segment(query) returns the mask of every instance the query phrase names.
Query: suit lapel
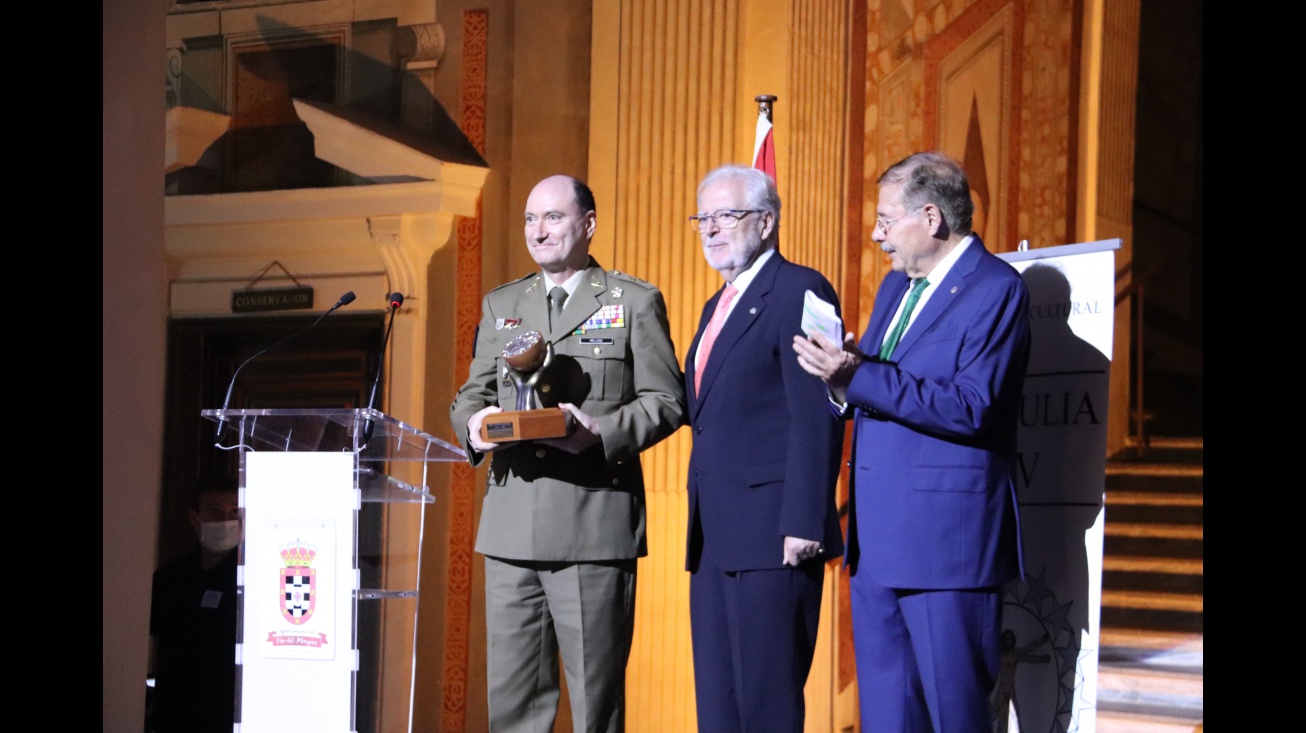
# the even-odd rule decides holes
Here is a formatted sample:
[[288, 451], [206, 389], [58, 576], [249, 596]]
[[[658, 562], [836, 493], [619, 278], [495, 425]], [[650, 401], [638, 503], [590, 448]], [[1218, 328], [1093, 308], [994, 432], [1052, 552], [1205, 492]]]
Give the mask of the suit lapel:
[[907, 353], [915, 342], [947, 311], [958, 296], [964, 291], [968, 277], [975, 270], [980, 258], [985, 252], [982, 242], [976, 238], [949, 271], [897, 345], [895, 353], [899, 361]]
[[[738, 297], [725, 324], [715, 340], [702, 376], [697, 407], [709, 393], [718, 376], [728, 364], [731, 350], [761, 317], [765, 309], [767, 299], [774, 287], [776, 274], [783, 260], [777, 251], [761, 268], [746, 289]], [[706, 324], [702, 323], [694, 346], [695, 352]], [[706, 311], [706, 319], [710, 319], [712, 311]]]
[[722, 295], [724, 289], [724, 285], [704, 306], [697, 329], [686, 355], [686, 361], [684, 370], [687, 399], [691, 415], [697, 415], [699, 402], [697, 393], [693, 386], [696, 372], [696, 365], [697, 354], [702, 337], [717, 303]]
[[537, 273], [535, 276], [525, 281], [521, 290], [517, 292], [516, 313], [508, 314], [509, 318], [522, 318], [523, 322], [518, 328], [519, 333], [529, 330], [536, 330], [543, 334], [547, 334], [549, 330], [549, 320], [547, 306], [547, 292], [546, 281], [542, 273]]
[[887, 281], [882, 287], [887, 288], [884, 292], [883, 308], [877, 307], [873, 309], [872, 317], [858, 347], [866, 354], [873, 355], [878, 353], [892, 318], [896, 313], [897, 305], [901, 302], [910, 282], [908, 278], [900, 273], [893, 272], [893, 283]]
[[[598, 311], [604, 305], [599, 299], [607, 290], [607, 282], [606, 273], [591, 259], [590, 265], [573, 293], [568, 298], [560, 320], [549, 334], [549, 342], [556, 343], [564, 339]], [[547, 323], [547, 312], [545, 318]]]

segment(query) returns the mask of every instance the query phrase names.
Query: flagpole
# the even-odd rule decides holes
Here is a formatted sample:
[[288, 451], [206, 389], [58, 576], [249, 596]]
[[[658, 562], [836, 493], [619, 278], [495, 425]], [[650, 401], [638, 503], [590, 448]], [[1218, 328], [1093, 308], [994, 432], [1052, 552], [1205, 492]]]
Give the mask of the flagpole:
[[764, 114], [769, 122], [772, 121], [772, 105], [778, 99], [775, 95], [764, 94], [755, 96], [755, 100], [759, 105], [759, 113]]

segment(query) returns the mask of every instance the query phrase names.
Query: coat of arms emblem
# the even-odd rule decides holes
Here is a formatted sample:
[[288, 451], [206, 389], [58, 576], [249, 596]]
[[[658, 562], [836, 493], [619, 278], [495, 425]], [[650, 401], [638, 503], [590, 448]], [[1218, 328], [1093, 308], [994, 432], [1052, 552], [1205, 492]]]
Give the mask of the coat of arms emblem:
[[294, 625], [301, 625], [307, 622], [314, 612], [316, 597], [316, 570], [311, 565], [317, 553], [312, 545], [298, 539], [282, 546], [280, 552], [283, 564], [280, 586], [280, 609], [285, 620]]

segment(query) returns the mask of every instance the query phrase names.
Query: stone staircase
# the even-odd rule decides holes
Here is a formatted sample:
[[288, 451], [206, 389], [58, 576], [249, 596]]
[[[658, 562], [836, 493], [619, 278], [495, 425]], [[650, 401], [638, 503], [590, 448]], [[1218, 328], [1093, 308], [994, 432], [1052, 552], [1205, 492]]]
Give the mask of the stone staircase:
[[1126, 454], [1107, 461], [1105, 530], [1096, 730], [1102, 733], [1189, 733], [1202, 730], [1203, 596], [1203, 439], [1157, 439], [1141, 455]]

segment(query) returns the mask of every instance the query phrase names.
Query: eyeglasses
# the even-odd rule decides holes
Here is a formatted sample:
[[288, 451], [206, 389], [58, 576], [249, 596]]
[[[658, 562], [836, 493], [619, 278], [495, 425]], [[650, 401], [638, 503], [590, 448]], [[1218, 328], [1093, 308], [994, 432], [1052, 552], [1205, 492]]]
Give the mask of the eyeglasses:
[[737, 227], [741, 219], [749, 214], [760, 213], [765, 210], [724, 210], [709, 214], [697, 214], [687, 218], [693, 230], [700, 231], [708, 227], [710, 222], [714, 221], [719, 228], [726, 229], [732, 229]]
[[882, 235], [887, 236], [890, 228], [899, 221], [909, 216], [922, 209], [925, 205], [920, 205], [900, 216], [893, 219], [887, 220], [877, 217], [876, 221], [876, 225]]

